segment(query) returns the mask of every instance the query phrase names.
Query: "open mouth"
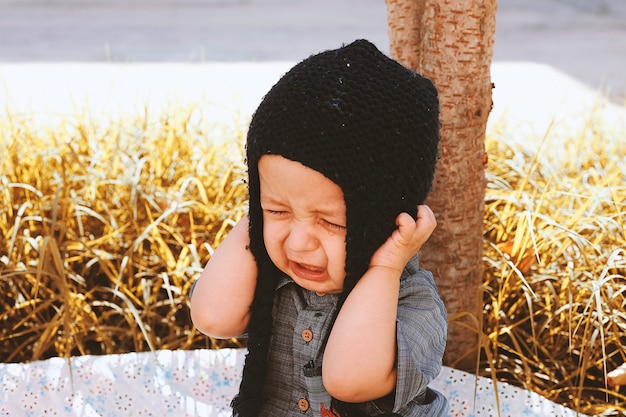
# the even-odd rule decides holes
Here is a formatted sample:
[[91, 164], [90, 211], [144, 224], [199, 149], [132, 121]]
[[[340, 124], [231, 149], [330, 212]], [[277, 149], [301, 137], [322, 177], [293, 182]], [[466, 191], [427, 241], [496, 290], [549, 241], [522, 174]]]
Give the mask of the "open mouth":
[[290, 261], [290, 268], [294, 273], [298, 277], [306, 280], [319, 281], [325, 278], [326, 274], [325, 268], [318, 267], [301, 263]]

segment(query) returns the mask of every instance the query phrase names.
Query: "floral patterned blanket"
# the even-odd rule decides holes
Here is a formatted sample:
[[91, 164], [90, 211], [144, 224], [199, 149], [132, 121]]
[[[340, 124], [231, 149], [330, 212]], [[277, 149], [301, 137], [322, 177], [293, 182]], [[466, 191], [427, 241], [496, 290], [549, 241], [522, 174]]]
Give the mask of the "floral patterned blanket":
[[[81, 356], [68, 359], [56, 358], [24, 364], [0, 364], [0, 416], [25, 417], [55, 416], [68, 417], [125, 417], [129, 416], [230, 417], [229, 403], [237, 391], [245, 352], [242, 348], [217, 350], [162, 351], [99, 356]], [[444, 366], [441, 373], [431, 386], [446, 395], [450, 402], [450, 417], [499, 416], [564, 416], [576, 416], [575, 412], [552, 402], [534, 393], [499, 382], [496, 387], [491, 379], [479, 377]]]

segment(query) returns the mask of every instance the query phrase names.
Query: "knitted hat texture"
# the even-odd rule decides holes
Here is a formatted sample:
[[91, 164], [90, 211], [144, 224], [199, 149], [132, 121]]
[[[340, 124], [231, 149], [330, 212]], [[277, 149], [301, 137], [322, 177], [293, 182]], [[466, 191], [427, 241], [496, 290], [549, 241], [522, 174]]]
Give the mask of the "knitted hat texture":
[[[423, 203], [431, 187], [438, 152], [439, 128], [437, 91], [430, 81], [387, 57], [369, 42], [362, 40], [335, 50], [327, 51], [304, 60], [288, 72], [267, 94], [255, 113], [249, 129], [247, 144], [247, 157], [249, 170], [250, 204], [259, 208], [257, 165], [259, 158], [266, 154], [277, 154], [320, 172], [342, 188], [346, 204], [347, 236], [346, 284], [351, 287], [367, 268], [372, 254], [389, 236], [396, 227], [395, 220], [399, 213], [407, 212], [415, 218], [417, 205]], [[262, 236], [262, 219], [256, 209], [250, 216], [252, 237]]]
[[247, 136], [247, 157], [249, 181], [251, 249], [259, 265], [259, 274], [249, 333], [250, 354], [258, 345], [268, 344], [263, 339], [269, 335], [255, 333], [255, 322], [271, 320], [270, 299], [266, 299], [269, 286], [263, 289], [264, 271], [271, 269], [262, 236], [263, 223], [259, 189], [258, 162], [263, 155], [275, 154], [300, 163], [323, 174], [342, 189], [346, 206], [346, 277], [344, 283], [344, 294], [350, 291], [369, 266], [370, 258], [396, 228], [395, 219], [402, 212], [407, 212], [415, 218], [417, 205], [422, 204], [431, 188], [438, 154], [439, 130], [439, 106], [437, 92], [432, 82], [389, 58], [367, 40], [358, 40], [350, 44], [311, 56], [293, 67], [266, 94], [253, 116]]

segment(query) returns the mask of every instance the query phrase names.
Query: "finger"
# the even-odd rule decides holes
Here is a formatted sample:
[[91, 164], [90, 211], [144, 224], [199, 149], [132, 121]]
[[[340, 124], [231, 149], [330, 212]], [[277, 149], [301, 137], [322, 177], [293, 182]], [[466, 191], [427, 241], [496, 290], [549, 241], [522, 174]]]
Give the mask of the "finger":
[[411, 236], [416, 230], [416, 223], [412, 216], [405, 212], [399, 214], [396, 218], [396, 225], [398, 226], [398, 230], [401, 236], [402, 237], [410, 240]]
[[417, 229], [422, 233], [427, 233], [430, 235], [435, 229], [437, 225], [436, 217], [432, 211], [427, 205], [422, 205], [418, 207], [418, 212]]
[[396, 225], [399, 227], [403, 227], [412, 226], [414, 225], [416, 221], [412, 216], [405, 212], [401, 212], [396, 218]]
[[429, 222], [434, 222], [436, 225], [436, 218], [433, 212], [429, 206], [425, 205], [418, 205], [417, 208], [417, 220], [425, 220]]

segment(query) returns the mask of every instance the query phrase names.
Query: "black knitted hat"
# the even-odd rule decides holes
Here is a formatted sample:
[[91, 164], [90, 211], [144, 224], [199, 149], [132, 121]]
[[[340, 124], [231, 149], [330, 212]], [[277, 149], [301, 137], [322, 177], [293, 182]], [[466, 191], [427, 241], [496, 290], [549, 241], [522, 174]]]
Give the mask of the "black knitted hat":
[[424, 202], [431, 188], [437, 158], [440, 126], [437, 91], [432, 82], [386, 56], [368, 41], [358, 40], [348, 45], [311, 56], [293, 67], [267, 93], [252, 118], [247, 139], [247, 157], [249, 180], [251, 249], [260, 267], [249, 333], [249, 352], [239, 398], [233, 403], [236, 415], [247, 415], [245, 402], [256, 402], [261, 397], [244, 399], [253, 374], [266, 372], [263, 364], [255, 363], [255, 349], [259, 349], [259, 361], [266, 356], [269, 333], [267, 326], [271, 326], [271, 299], [275, 282], [264, 275], [274, 273], [263, 242], [258, 169], [258, 161], [265, 154], [276, 154], [300, 163], [323, 174], [342, 189], [346, 206], [346, 277], [344, 283], [344, 298], [368, 268], [371, 256], [385, 241], [396, 227], [395, 220], [399, 213], [407, 212], [415, 218], [417, 205]]

